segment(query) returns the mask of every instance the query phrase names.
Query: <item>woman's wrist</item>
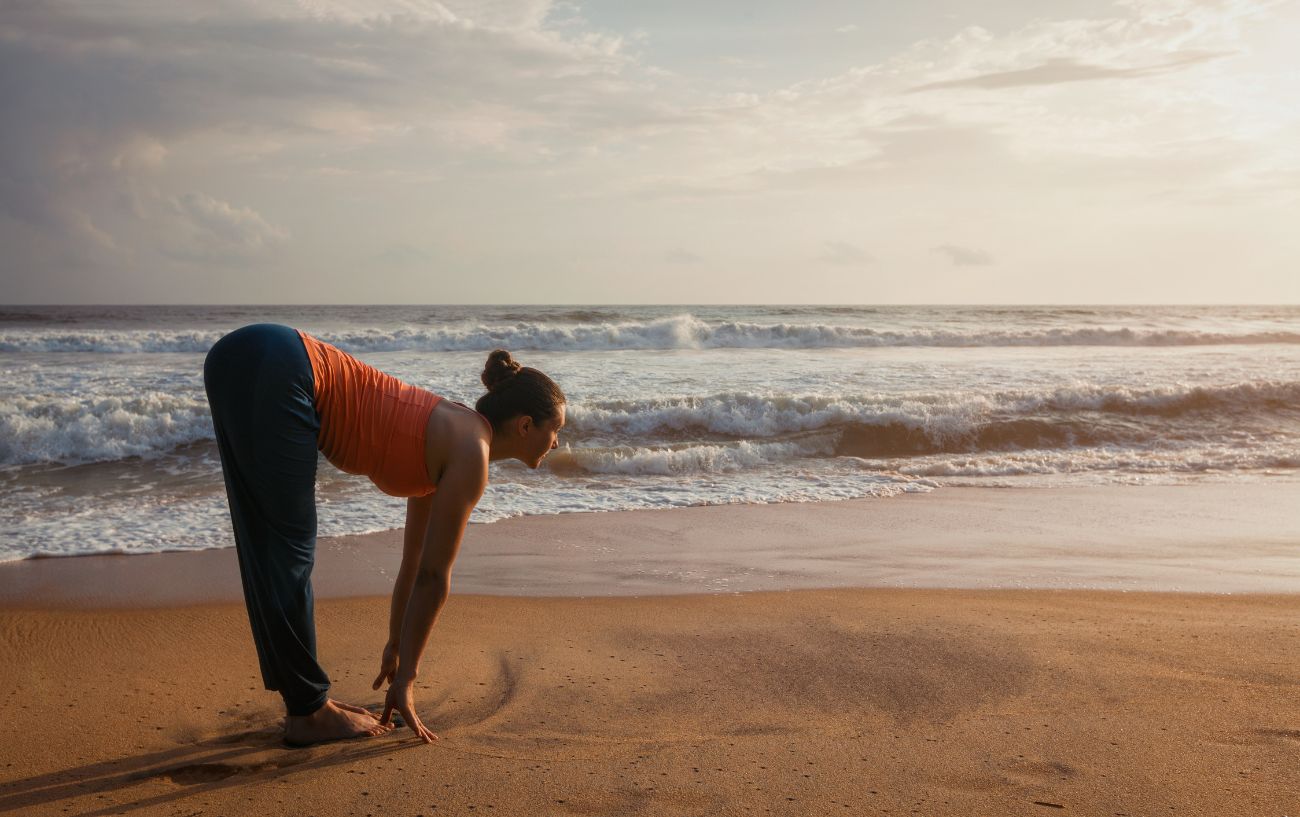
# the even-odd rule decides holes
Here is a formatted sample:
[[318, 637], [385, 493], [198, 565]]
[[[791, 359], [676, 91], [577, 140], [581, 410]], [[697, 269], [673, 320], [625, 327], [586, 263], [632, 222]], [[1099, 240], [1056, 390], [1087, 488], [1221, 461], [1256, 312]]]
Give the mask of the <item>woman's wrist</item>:
[[392, 683], [395, 685], [408, 685], [414, 683], [417, 673], [414, 669], [410, 670], [400, 669], [394, 676]]

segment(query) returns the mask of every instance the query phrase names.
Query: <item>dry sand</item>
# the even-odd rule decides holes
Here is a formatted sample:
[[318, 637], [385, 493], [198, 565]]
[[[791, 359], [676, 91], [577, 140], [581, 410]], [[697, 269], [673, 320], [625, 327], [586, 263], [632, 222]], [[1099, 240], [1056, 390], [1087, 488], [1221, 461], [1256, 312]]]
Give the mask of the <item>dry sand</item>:
[[[1300, 595], [1212, 595], [1083, 591], [848, 588], [743, 593], [581, 598], [453, 594], [430, 642], [420, 682], [420, 713], [442, 739], [425, 747], [404, 733], [295, 751], [279, 745], [279, 698], [262, 690], [244, 610], [237, 602], [129, 608], [120, 601], [180, 574], [187, 558], [209, 583], [234, 564], [228, 553], [118, 558], [118, 564], [172, 565], [161, 573], [141, 566], [107, 593], [82, 595], [80, 608], [41, 604], [13, 588], [47, 585], [66, 559], [25, 563], [20, 584], [0, 565], [8, 600], [0, 610], [0, 711], [6, 735], [0, 755], [0, 814], [167, 815], [766, 815], [878, 814], [973, 815], [1300, 815]], [[378, 707], [382, 695], [369, 689], [386, 631], [387, 599], [374, 596], [318, 601], [320, 652], [341, 699]], [[731, 514], [583, 515], [568, 522], [589, 528], [572, 542], [596, 543], [665, 526], [695, 537], [701, 517], [722, 526], [707, 534], [732, 549], [747, 531], [771, 527], [759, 515]], [[956, 558], [982, 535], [980, 525], [947, 529], [940, 513], [929, 537], [899, 538], [939, 561], [938, 541]], [[844, 536], [852, 502], [803, 509], [825, 517], [828, 539]], [[1202, 518], [1206, 536], [1183, 543], [1207, 555], [1220, 531]], [[1261, 546], [1290, 566], [1276, 526]]]
[[[109, 815], [769, 814], [1122, 815], [1294, 815], [1300, 812], [1299, 598], [1037, 591], [840, 590], [644, 598], [556, 599], [452, 596], [426, 658], [420, 695], [421, 713], [442, 738], [428, 747], [403, 734], [299, 750], [278, 746], [278, 700], [260, 689], [243, 610], [231, 605], [136, 611], [10, 611], [0, 614], [4, 738], [0, 813]], [[329, 600], [320, 605], [321, 653], [343, 699], [377, 706], [381, 696], [369, 690], [386, 621], [382, 599]]]

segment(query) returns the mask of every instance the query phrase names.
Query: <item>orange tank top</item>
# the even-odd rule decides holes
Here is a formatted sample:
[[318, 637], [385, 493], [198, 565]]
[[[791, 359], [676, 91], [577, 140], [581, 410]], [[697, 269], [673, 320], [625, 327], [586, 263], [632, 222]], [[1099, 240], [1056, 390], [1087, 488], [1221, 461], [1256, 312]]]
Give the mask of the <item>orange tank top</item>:
[[436, 490], [427, 472], [425, 453], [426, 432], [430, 413], [442, 398], [426, 390], [412, 386], [359, 361], [350, 355], [299, 330], [312, 367], [316, 410], [320, 418], [318, 448], [332, 464], [344, 472], [367, 476], [386, 494], [402, 497], [425, 496]]

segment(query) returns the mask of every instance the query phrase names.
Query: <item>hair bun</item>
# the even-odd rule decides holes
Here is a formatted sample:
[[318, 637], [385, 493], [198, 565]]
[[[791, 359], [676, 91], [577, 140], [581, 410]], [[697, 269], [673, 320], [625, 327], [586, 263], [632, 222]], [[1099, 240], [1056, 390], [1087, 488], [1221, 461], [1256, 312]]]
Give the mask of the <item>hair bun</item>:
[[491, 390], [501, 383], [517, 374], [522, 367], [518, 362], [514, 361], [508, 351], [499, 349], [491, 352], [481, 376], [481, 380], [485, 387]]

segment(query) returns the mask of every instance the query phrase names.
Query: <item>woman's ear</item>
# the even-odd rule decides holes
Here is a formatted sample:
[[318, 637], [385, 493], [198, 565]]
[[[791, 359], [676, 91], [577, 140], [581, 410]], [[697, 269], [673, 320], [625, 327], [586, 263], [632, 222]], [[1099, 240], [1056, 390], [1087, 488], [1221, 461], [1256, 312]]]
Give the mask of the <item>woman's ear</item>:
[[532, 418], [527, 415], [520, 415], [515, 421], [514, 425], [520, 436], [527, 436], [531, 429], [532, 423]]

